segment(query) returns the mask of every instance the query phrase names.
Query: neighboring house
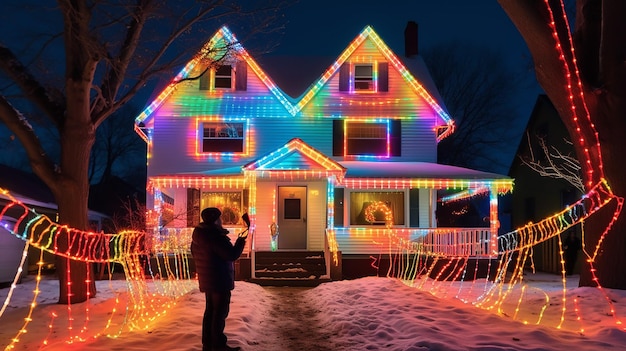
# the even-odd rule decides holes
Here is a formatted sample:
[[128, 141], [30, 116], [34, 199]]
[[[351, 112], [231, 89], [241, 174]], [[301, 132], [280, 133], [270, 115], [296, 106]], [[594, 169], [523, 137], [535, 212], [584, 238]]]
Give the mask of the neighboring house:
[[[535, 160], [547, 167], [548, 158], [542, 147], [540, 140], [542, 139], [552, 155], [556, 155], [556, 149], [563, 155], [575, 156], [575, 151], [569, 140], [569, 135], [556, 110], [547, 96], [542, 94], [537, 99], [511, 168], [509, 175], [516, 179], [515, 190], [512, 194], [512, 211], [511, 220], [514, 228], [522, 227], [531, 221], [535, 223], [560, 211], [581, 198], [582, 192], [565, 179], [543, 176], [522, 162], [522, 158], [527, 159], [533, 154]], [[540, 271], [556, 273], [560, 274], [563, 269], [560, 255], [559, 238], [555, 237], [536, 246], [533, 250], [533, 262], [536, 269]], [[579, 226], [572, 229], [580, 239], [581, 234]], [[561, 162], [553, 157], [554, 162]], [[562, 234], [564, 238], [569, 231]]]
[[[407, 57], [398, 57], [368, 25], [314, 81], [306, 82], [306, 90], [286, 93], [267, 72], [280, 72], [286, 66], [270, 67], [271, 59], [262, 65], [245, 50], [226, 27], [222, 27], [162, 92], [136, 119], [136, 130], [148, 144], [147, 206], [155, 249], [176, 242], [184, 249], [194, 225], [199, 224], [201, 208], [212, 206], [222, 208], [224, 225], [233, 232], [242, 231], [241, 214], [250, 213], [252, 238], [248, 242], [239, 275], [258, 278], [272, 268], [261, 266], [262, 262], [275, 260], [289, 252], [319, 253], [326, 260], [326, 274], [334, 278], [351, 277], [372, 272], [350, 272], [362, 263], [369, 268], [372, 256], [390, 252], [388, 246], [399, 241], [428, 243], [448, 255], [485, 257], [497, 251], [498, 215], [498, 195], [511, 191], [513, 183], [510, 177], [436, 163], [438, 142], [453, 132], [454, 126], [417, 51], [417, 24], [410, 22], [405, 33]], [[482, 228], [437, 228], [437, 202], [485, 194], [490, 212]], [[332, 270], [332, 258], [342, 258]], [[206, 64], [218, 59], [220, 64], [210, 66]], [[289, 79], [298, 80], [300, 76], [292, 75]]]
[[[4, 189], [9, 195], [0, 192], [0, 226], [11, 229], [17, 219], [21, 219], [21, 224], [26, 222], [21, 216], [25, 214], [22, 207], [11, 205], [16, 201], [38, 214], [47, 216], [52, 221], [58, 221], [58, 209], [55, 199], [47, 186], [34, 174], [0, 164], [0, 189]], [[25, 244], [24, 240], [15, 236], [5, 229], [0, 229], [0, 283], [7, 282], [7, 278], [12, 280], [18, 266], [13, 264], [21, 258]], [[31, 245], [28, 251], [28, 259], [25, 264], [24, 275], [28, 271], [37, 271], [40, 258], [40, 250]], [[90, 210], [88, 214], [89, 224], [92, 230], [97, 232], [101, 230], [103, 220], [108, 217], [104, 214]], [[55, 255], [44, 251], [42, 269], [47, 270], [53, 270], [55, 266]]]

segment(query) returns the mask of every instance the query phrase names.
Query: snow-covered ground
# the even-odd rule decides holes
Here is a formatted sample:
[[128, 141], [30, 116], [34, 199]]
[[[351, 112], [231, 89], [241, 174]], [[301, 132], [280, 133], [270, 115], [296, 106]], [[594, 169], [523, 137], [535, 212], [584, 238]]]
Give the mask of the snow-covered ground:
[[[565, 310], [562, 314], [563, 284], [559, 276], [541, 274], [529, 275], [521, 286], [512, 289], [507, 300], [490, 309], [494, 301], [485, 282], [438, 282], [417, 280], [410, 284], [394, 279], [372, 277], [326, 283], [314, 288], [278, 287], [262, 287], [251, 283], [238, 281], [232, 297], [231, 310], [226, 329], [230, 346], [241, 346], [244, 351], [403, 350], [626, 350], [626, 333], [618, 323], [626, 314], [626, 291], [576, 287], [576, 279], [568, 279]], [[176, 305], [147, 328], [130, 331], [119, 327], [133, 322], [121, 323], [129, 306], [126, 280], [98, 281], [98, 296], [86, 303], [69, 306], [57, 304], [58, 282], [53, 279], [42, 279], [33, 314], [24, 334], [19, 332], [29, 312], [33, 298], [34, 278], [30, 275], [16, 289], [0, 320], [0, 347], [5, 348], [18, 333], [20, 342], [14, 344], [16, 350], [40, 350], [45, 340], [50, 344], [42, 350], [127, 350], [201, 350], [200, 336], [204, 297], [196, 288], [176, 300]], [[464, 287], [466, 303], [456, 297], [461, 283]], [[4, 301], [9, 289], [0, 289], [0, 301]], [[71, 344], [66, 343], [71, 335], [75, 341]], [[611, 309], [616, 310], [616, 316], [611, 315]], [[68, 312], [73, 318], [68, 321]]]

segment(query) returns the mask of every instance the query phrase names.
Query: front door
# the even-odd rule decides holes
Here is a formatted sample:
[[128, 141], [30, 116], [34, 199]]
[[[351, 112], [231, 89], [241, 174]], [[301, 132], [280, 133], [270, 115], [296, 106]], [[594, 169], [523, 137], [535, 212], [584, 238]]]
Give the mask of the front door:
[[278, 229], [279, 233], [278, 240], [278, 249], [307, 249], [307, 221], [306, 217], [307, 201], [307, 188], [304, 186], [278, 186], [278, 202], [277, 206], [278, 220]]

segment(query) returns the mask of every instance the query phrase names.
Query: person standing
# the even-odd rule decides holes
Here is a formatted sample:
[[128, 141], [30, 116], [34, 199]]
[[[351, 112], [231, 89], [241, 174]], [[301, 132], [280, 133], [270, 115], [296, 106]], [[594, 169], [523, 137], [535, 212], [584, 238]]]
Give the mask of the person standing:
[[581, 242], [575, 234], [573, 230], [570, 230], [567, 235], [566, 239], [563, 243], [564, 255], [566, 274], [567, 276], [572, 275], [577, 261], [578, 256], [578, 252], [581, 248]]
[[239, 351], [241, 347], [231, 347], [227, 345], [227, 338], [224, 332], [225, 322], [228, 315], [231, 297], [231, 292], [234, 288], [234, 261], [240, 257], [244, 249], [246, 237], [239, 236], [233, 245], [228, 235], [229, 231], [222, 227], [221, 211], [213, 206], [205, 209], [201, 213], [202, 222], [194, 228], [192, 235], [191, 251], [197, 274], [200, 291], [205, 293], [206, 303], [202, 326], [202, 337], [203, 351]]

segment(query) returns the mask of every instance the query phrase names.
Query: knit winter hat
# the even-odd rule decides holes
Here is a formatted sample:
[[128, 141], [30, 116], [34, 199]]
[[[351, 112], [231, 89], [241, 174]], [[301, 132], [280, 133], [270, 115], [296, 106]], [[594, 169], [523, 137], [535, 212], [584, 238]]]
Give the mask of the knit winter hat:
[[208, 224], [212, 224], [221, 216], [221, 212], [218, 208], [212, 207], [208, 207], [210, 208], [205, 208], [201, 213], [201, 217], [204, 222]]

